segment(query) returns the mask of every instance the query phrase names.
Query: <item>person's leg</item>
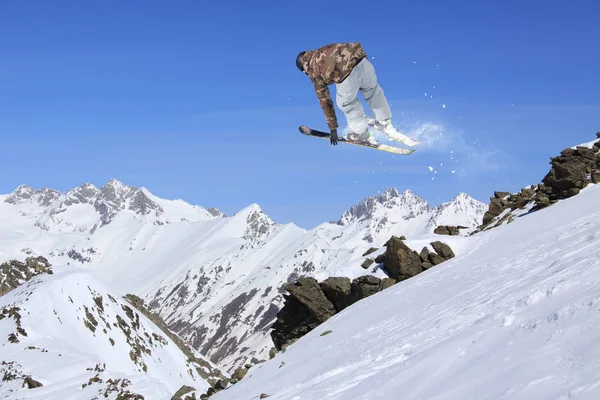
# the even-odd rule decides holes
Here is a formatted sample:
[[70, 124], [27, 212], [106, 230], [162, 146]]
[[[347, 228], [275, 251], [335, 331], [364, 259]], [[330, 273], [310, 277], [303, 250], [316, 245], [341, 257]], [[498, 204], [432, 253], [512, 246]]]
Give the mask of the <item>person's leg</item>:
[[374, 119], [381, 122], [389, 120], [392, 116], [391, 110], [388, 103], [383, 90], [377, 81], [377, 77], [373, 65], [366, 58], [361, 61], [360, 65], [362, 74], [360, 89], [371, 110]]
[[354, 69], [344, 81], [336, 85], [336, 103], [339, 108], [344, 114], [347, 120], [350, 130], [354, 133], [360, 135], [368, 130], [367, 119], [361, 102], [358, 96], [358, 92], [360, 89], [362, 78], [357, 66]]

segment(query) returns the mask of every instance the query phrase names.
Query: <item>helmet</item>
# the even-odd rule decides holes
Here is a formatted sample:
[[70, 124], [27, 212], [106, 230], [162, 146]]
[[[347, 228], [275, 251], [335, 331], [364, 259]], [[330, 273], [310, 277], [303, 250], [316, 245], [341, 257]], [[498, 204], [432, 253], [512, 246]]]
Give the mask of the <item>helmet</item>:
[[296, 59], [296, 65], [298, 69], [302, 72], [306, 72], [303, 67], [303, 57], [306, 52], [304, 51], [300, 53], [299, 53]]

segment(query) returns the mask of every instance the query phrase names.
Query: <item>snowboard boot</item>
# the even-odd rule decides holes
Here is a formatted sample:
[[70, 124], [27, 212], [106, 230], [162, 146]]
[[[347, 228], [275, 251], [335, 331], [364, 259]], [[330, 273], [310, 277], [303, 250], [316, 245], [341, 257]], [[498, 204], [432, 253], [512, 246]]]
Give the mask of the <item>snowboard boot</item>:
[[368, 124], [378, 130], [385, 133], [390, 138], [397, 141], [409, 146], [415, 146], [421, 143], [399, 132], [393, 125], [390, 118], [386, 119], [387, 120], [378, 121], [372, 118], [368, 118]]
[[386, 120], [378, 121], [374, 119], [370, 118], [369, 119], [369, 125], [371, 125], [377, 129], [388, 134], [397, 132], [393, 125], [390, 117]]
[[379, 143], [375, 138], [372, 132], [367, 128], [365, 131], [359, 134], [352, 132], [349, 133], [347, 139], [356, 142], [365, 142], [369, 144], [377, 146]]

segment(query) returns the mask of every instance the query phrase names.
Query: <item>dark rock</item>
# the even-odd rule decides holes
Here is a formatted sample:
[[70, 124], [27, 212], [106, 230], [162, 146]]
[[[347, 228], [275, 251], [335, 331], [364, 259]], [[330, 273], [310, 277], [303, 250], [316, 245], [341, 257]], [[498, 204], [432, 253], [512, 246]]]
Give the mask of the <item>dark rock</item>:
[[357, 278], [352, 281], [352, 297], [355, 302], [379, 292], [381, 281], [380, 279], [374, 276], [363, 276], [358, 278]]
[[24, 379], [24, 383], [27, 385], [28, 389], [32, 389], [44, 386], [41, 383], [33, 379], [29, 376]]
[[328, 300], [334, 305], [337, 312], [342, 310], [352, 304], [351, 285], [350, 279], [346, 277], [330, 277], [322, 282], [320, 286]]
[[333, 305], [325, 296], [318, 283], [314, 278], [300, 277], [295, 283], [285, 285], [285, 289], [307, 307], [320, 323], [322, 323], [335, 314], [335, 309]]
[[578, 147], [575, 149], [566, 149], [562, 151], [560, 156], [551, 159], [552, 168], [548, 174], [542, 179], [542, 183], [554, 189], [550, 198], [561, 199], [573, 196], [575, 191], [570, 189], [576, 188], [581, 189], [587, 185], [589, 172], [592, 170], [596, 163], [596, 156], [593, 150], [585, 147]]
[[[515, 219], [514, 215], [509, 215], [515, 210], [530, 206], [531, 212], [547, 207], [560, 200], [575, 196], [591, 182], [596, 184], [600, 179], [600, 142], [596, 142], [591, 149], [585, 146], [563, 149], [558, 156], [550, 159], [551, 169], [543, 178], [541, 183], [534, 186], [523, 188], [520, 193], [514, 194], [507, 192], [494, 192], [494, 196], [490, 198], [490, 204], [483, 218], [482, 224], [474, 233], [500, 224], [505, 221], [509, 223]], [[501, 213], [505, 213], [501, 219], [497, 218]]]
[[496, 191], [494, 193], [494, 198], [498, 199], [502, 199], [510, 195], [512, 193], [508, 192]]
[[597, 138], [600, 138], [600, 132], [597, 132], [596, 134]]
[[430, 243], [431, 245], [434, 249], [437, 254], [438, 254], [445, 260], [451, 259], [451, 258], [455, 257], [455, 255], [451, 248], [446, 244], [442, 242], [438, 241], [437, 241]]
[[444, 258], [436, 253], [432, 252], [431, 251], [428, 255], [429, 262], [434, 266], [442, 263], [446, 260]]
[[424, 271], [425, 270], [426, 270], [434, 266], [431, 262], [427, 261], [426, 261], [421, 264]]
[[403, 236], [398, 237], [394, 235], [386, 242], [385, 241], [384, 247], [388, 247], [390, 242], [393, 240], [396, 241], [401, 241], [406, 240], [406, 237], [402, 235]]
[[364, 269], [368, 269], [374, 262], [374, 260], [370, 258], [367, 258], [361, 265], [362, 268]]
[[391, 278], [383, 278], [380, 283], [379, 287], [379, 291], [382, 291], [390, 287], [391, 287], [397, 283], [396, 280], [395, 280]]
[[291, 295], [284, 295], [285, 303], [283, 308], [278, 312], [276, 321], [272, 326], [271, 336], [274, 344], [277, 350], [281, 350], [310, 331], [336, 313], [334, 305], [327, 298], [314, 278], [300, 277], [297, 282], [284, 285], [284, 289], [288, 291]]
[[419, 254], [420, 257], [423, 262], [427, 262], [428, 260], [429, 250], [425, 245]]
[[269, 352], [269, 359], [272, 359], [277, 355], [278, 351], [275, 347], [272, 347]]
[[362, 256], [364, 257], [378, 250], [378, 248], [372, 247], [366, 251]]
[[579, 194], [581, 188], [573, 187], [565, 191], [562, 196], [564, 197], [562, 198], [569, 198]]
[[399, 281], [409, 278], [418, 274], [423, 271], [421, 267], [422, 262], [418, 253], [411, 249], [400, 239], [394, 236], [387, 242], [387, 249], [384, 254], [383, 261], [384, 266], [390, 277]]
[[460, 233], [460, 229], [464, 229], [466, 227], [460, 226], [449, 226], [443, 225], [435, 228], [434, 231], [435, 234], [444, 235], [458, 236]]
[[217, 390], [223, 390], [228, 386], [229, 382], [229, 380], [225, 379], [220, 379], [215, 383], [214, 388]]
[[238, 367], [240, 368], [236, 369], [232, 375], [232, 378], [239, 382], [241, 380], [244, 378], [248, 371], [248, 369], [244, 367]]

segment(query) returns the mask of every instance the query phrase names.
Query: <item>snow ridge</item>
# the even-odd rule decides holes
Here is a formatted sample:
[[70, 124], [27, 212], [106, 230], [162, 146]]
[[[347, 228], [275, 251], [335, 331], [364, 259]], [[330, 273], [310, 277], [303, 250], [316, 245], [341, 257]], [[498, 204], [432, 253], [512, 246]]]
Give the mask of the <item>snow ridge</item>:
[[[106, 392], [114, 395], [136, 394], [151, 398], [169, 398], [185, 384], [204, 392], [208, 387], [196, 365], [158, 328], [148, 319], [125, 301], [114, 296], [90, 272], [71, 267], [54, 268], [54, 275], [41, 274], [0, 298], [0, 337], [9, 339], [0, 347], [0, 358], [8, 363], [1, 366], [5, 373], [10, 369], [12, 379], [0, 386], [0, 395], [5, 396], [18, 394], [21, 398], [29, 398], [30, 391], [22, 384], [24, 376], [42, 386], [34, 390], [34, 398], [93, 399]], [[121, 383], [115, 387], [111, 382]]]

